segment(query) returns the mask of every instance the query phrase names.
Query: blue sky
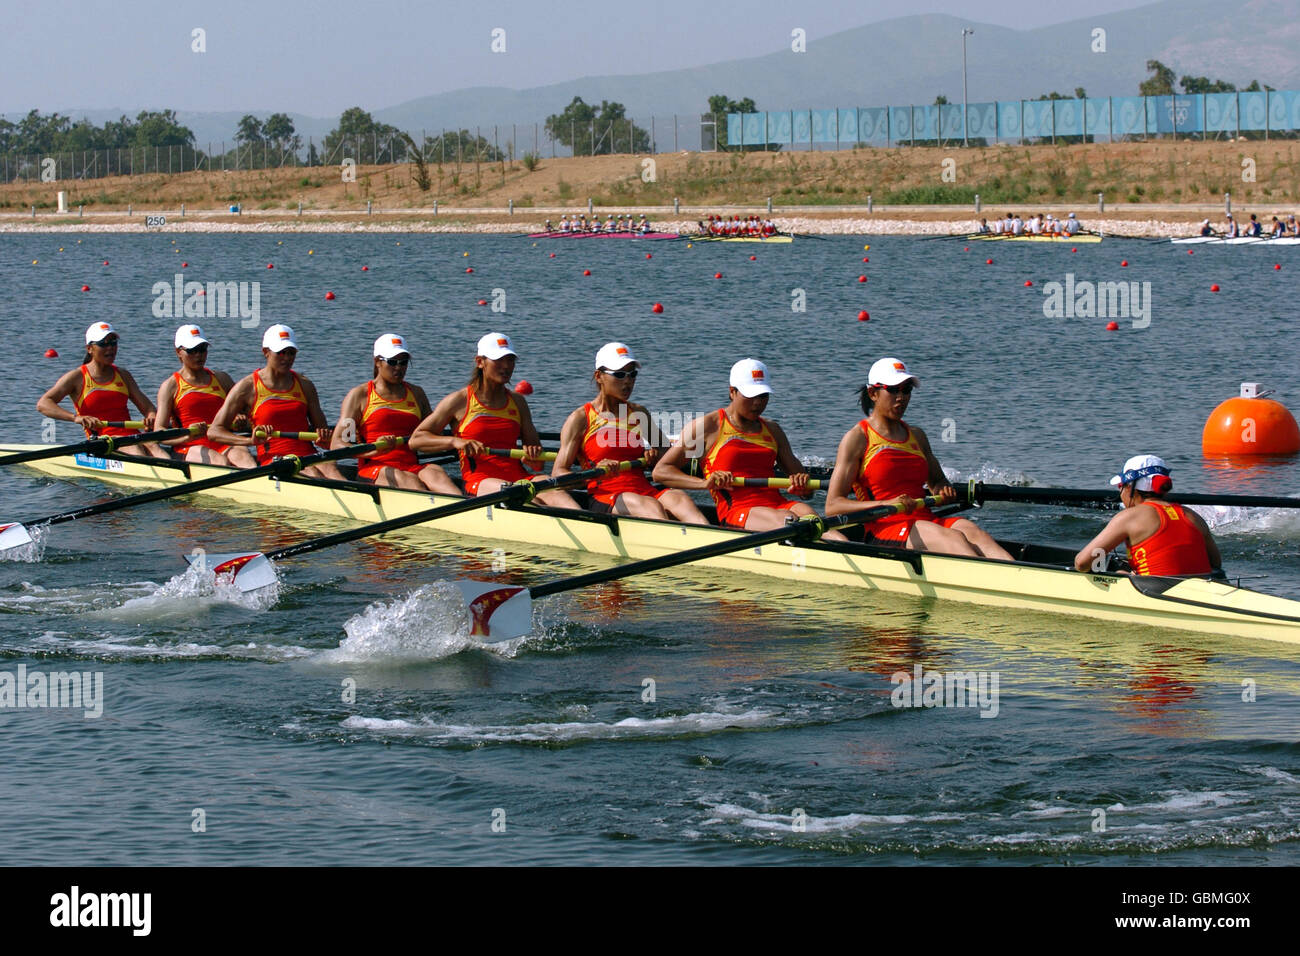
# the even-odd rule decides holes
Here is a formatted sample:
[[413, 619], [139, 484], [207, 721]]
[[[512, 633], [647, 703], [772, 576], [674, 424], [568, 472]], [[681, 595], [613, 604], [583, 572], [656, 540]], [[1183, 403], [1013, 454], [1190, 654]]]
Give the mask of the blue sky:
[[[785, 0], [532, 0], [473, 0], [470, 4], [406, 0], [370, 4], [359, 0], [227, 0], [221, 3], [82, 0], [31, 0], [12, 12], [0, 34], [0, 112], [11, 118], [28, 110], [171, 108], [198, 111], [294, 111], [328, 117], [353, 104], [376, 110], [429, 94], [473, 86], [533, 87], [590, 75], [641, 73], [695, 66], [786, 49], [793, 27], [805, 29], [810, 48], [818, 36], [912, 13], [943, 13], [1015, 28], [1031, 28], [1144, 5], [1134, 0], [1075, 0], [1069, 3], [1034, 0], [929, 0], [906, 6], [884, 0], [813, 0], [797, 5]], [[505, 29], [506, 53], [494, 54], [490, 48], [493, 28]], [[193, 29], [206, 31], [206, 53], [191, 52]]]

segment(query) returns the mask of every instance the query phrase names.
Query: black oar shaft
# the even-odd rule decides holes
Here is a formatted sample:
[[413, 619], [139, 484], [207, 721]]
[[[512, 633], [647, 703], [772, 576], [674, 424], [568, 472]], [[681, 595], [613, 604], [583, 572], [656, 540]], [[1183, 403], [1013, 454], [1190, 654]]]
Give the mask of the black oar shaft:
[[165, 441], [186, 436], [192, 432], [186, 428], [178, 428], [128, 436], [104, 436], [69, 445], [50, 447], [10, 454], [0, 457], [0, 466], [20, 463], [54, 457], [79, 454], [104, 454], [120, 448], [153, 441]]
[[[974, 494], [976, 501], [1000, 501], [1117, 510], [1121, 507], [1117, 491], [1100, 491], [1092, 489], [1040, 488], [976, 484]], [[1185, 494], [1170, 493], [1160, 497], [1163, 501], [1187, 505], [1255, 507], [1270, 508], [1300, 508], [1300, 498], [1245, 495]]]

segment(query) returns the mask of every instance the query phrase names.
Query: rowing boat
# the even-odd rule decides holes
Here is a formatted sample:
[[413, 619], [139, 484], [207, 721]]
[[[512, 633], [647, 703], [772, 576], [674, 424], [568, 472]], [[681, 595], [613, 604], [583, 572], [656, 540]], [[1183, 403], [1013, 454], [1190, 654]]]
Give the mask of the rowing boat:
[[680, 234], [664, 232], [638, 232], [634, 231], [596, 232], [591, 231], [577, 232], [550, 231], [527, 234], [525, 238], [538, 239], [630, 239], [667, 240], [683, 238]]
[[1072, 244], [1089, 244], [1102, 242], [1103, 236], [1083, 233], [1072, 236], [1064, 235], [1043, 235], [1025, 234], [1019, 235], [997, 234], [975, 234], [963, 237], [971, 241], [1033, 242], [1050, 242]]
[[794, 236], [779, 234], [770, 236], [737, 236], [705, 235], [686, 235], [681, 237], [693, 242], [731, 242], [752, 243], [785, 244], [793, 242]]
[[1271, 237], [1261, 236], [1257, 237], [1245, 236], [1230, 238], [1215, 236], [1196, 236], [1188, 237], [1174, 238], [1170, 241], [1175, 244], [1213, 244], [1236, 245], [1300, 245], [1300, 237]]
[[[990, 606], [1046, 611], [1110, 621], [1300, 644], [1300, 602], [1232, 585], [1225, 580], [1138, 578], [1120, 573], [1079, 573], [1069, 570], [1075, 552], [1063, 548], [1001, 542], [1018, 560], [1011, 564], [975, 557], [930, 554], [855, 543], [816, 542], [799, 548], [777, 544], [702, 561], [701, 566], [799, 582], [808, 586], [837, 586]], [[514, 510], [487, 506], [411, 530], [418, 546], [420, 536], [467, 535], [486, 540], [556, 548], [619, 559], [645, 559], [745, 534], [734, 530], [528, 506]], [[338, 481], [265, 478], [203, 491], [199, 504], [219, 502], [271, 507], [281, 516], [301, 512], [372, 523], [460, 500], [425, 493]], [[82, 454], [35, 461], [26, 466], [60, 477], [91, 477], [117, 485], [161, 487], [228, 473], [230, 468], [120, 457], [102, 458]], [[17, 445], [0, 447], [6, 453], [50, 446]]]

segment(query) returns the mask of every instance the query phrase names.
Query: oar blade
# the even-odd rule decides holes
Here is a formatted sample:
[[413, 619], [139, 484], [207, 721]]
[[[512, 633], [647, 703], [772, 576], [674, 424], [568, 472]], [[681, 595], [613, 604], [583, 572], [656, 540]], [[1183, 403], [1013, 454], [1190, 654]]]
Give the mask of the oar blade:
[[18, 522], [9, 524], [0, 525], [0, 554], [31, 544], [33, 540], [26, 527]]
[[471, 635], [498, 640], [524, 636], [530, 633], [532, 620], [531, 597], [527, 588], [467, 580], [456, 581], [465, 601], [471, 617]]
[[186, 556], [191, 565], [201, 564], [217, 578], [229, 580], [245, 594], [274, 586], [278, 580], [273, 563], [262, 552], [252, 552], [217, 554], [199, 552]]

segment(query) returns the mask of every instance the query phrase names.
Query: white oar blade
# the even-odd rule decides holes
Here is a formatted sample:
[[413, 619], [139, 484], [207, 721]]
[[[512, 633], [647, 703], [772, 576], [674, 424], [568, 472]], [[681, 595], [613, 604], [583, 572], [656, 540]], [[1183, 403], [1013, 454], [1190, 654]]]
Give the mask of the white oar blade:
[[187, 559], [192, 565], [200, 563], [217, 577], [229, 579], [243, 592], [251, 592], [274, 586], [278, 582], [273, 564], [260, 552], [219, 554], [201, 553], [188, 555]]
[[26, 528], [22, 524], [16, 523], [0, 525], [0, 553], [31, 544], [33, 540]]
[[527, 588], [494, 584], [477, 581], [462, 580], [456, 582], [467, 604], [471, 617], [471, 635], [503, 639], [525, 636], [531, 632], [531, 597]]

